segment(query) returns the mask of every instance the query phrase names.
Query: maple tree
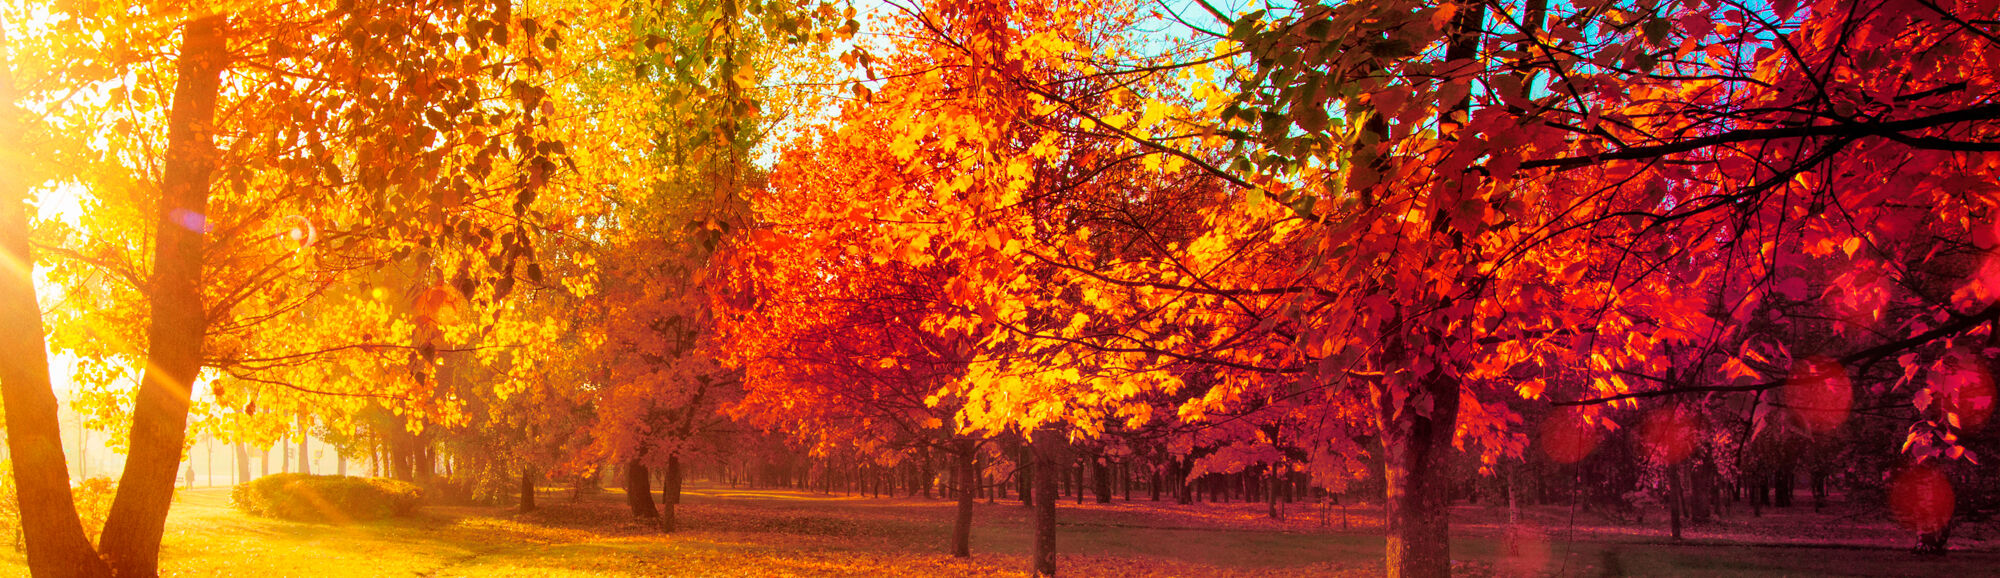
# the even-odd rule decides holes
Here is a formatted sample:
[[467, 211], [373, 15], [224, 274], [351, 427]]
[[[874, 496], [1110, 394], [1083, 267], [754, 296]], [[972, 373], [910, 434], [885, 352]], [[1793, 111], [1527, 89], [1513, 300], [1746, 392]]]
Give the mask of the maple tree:
[[[1990, 120], [1985, 86], [1965, 85], [1965, 68], [1941, 69], [1928, 42], [1948, 37], [1980, 51], [1989, 38], [1949, 9], [1916, 17], [1872, 3], [1784, 8], [1778, 20], [1753, 20], [1751, 11], [1702, 2], [1654, 7], [1453, 4], [1428, 6], [1387, 2], [1300, 7], [1274, 15], [1211, 15], [1230, 24], [1216, 51], [1248, 62], [1210, 85], [1196, 84], [1209, 114], [1179, 112], [1206, 130], [1160, 131], [1172, 108], [1142, 116], [1096, 111], [1007, 59], [981, 59], [977, 28], [948, 53], [1004, 81], [994, 97], [1027, 94], [1066, 109], [1132, 144], [1138, 155], [1198, 168], [1244, 192], [1206, 216], [1207, 234], [1166, 252], [1182, 262], [1171, 270], [1138, 259], [1122, 269], [1078, 244], [994, 234], [972, 170], [941, 190], [957, 197], [871, 218], [941, 222], [948, 235], [995, 235], [1002, 266], [1056, 265], [1058, 278], [1004, 272], [982, 278], [972, 302], [1022, 338], [1076, 371], [1076, 346], [1099, 353], [1136, 353], [1239, 370], [1179, 413], [1190, 420], [1239, 400], [1325, 395], [1323, 403], [1372, 405], [1389, 464], [1392, 574], [1439, 575], [1447, 566], [1444, 462], [1463, 431], [1494, 459], [1521, 449], [1498, 393], [1542, 397], [1553, 382], [1522, 371], [1574, 367], [1566, 384], [1597, 394], [1583, 409], [1586, 422], [1602, 422], [1600, 402], [1682, 393], [1807, 387], [1818, 379], [1715, 386], [1682, 384], [1712, 373], [1674, 365], [1674, 349], [1712, 349], [1755, 308], [1731, 303], [1719, 317], [1678, 286], [1710, 282], [1737, 300], [1800, 294], [1799, 265], [1785, 247], [1854, 248], [1855, 220], [1841, 237], [1795, 214], [1822, 215], [1829, 189], [1805, 177], [1840, 173], [1815, 168], [1838, 159], [1901, 167], [1911, 157], [1977, 172], [1986, 162], [1975, 123]], [[1005, 323], [1062, 305], [1010, 287], [1028, 278], [1096, 293], [1144, 287], [1187, 305], [1179, 341], [1144, 329], [1153, 306], [1057, 328]], [[1926, 25], [1924, 34], [1865, 36], [1887, 52], [1918, 58], [1913, 78], [1839, 73], [1858, 63], [1850, 30], [1885, 30], [1904, 22]], [[1942, 315], [1953, 321], [1838, 358], [1856, 364], [1962, 333], [1979, 336], [1985, 317], [1973, 301]], [[1136, 78], [1228, 60], [1194, 59], [1090, 72]], [[971, 123], [931, 142], [976, 149], [998, 123]], [[976, 391], [1017, 394], [1021, 388], [984, 376], [966, 379]], [[1887, 108], [1860, 115], [1854, 96], [1872, 91]], [[998, 104], [962, 118], [1001, 116], [1027, 107]], [[1893, 85], [1827, 87], [1829, 75], [1840, 79]], [[1982, 294], [1977, 280], [1959, 286], [1960, 302]], [[1934, 426], [1920, 426], [1912, 440], [1943, 440]], [[937, 237], [920, 233], [902, 245], [938, 244]], [[936, 130], [903, 121], [905, 136]], [[1303, 389], [1270, 375], [1308, 377]], [[1971, 208], [1933, 214], [1981, 214], [1976, 197]], [[1089, 428], [1091, 419], [1064, 416], [1072, 425]], [[1341, 394], [1365, 385], [1367, 399]], [[1171, 96], [1131, 92], [1169, 104]]]
[[[392, 254], [429, 241], [429, 229], [409, 227], [409, 216], [428, 214], [439, 228], [446, 192], [470, 193], [467, 180], [434, 180], [449, 160], [484, 178], [502, 142], [485, 136], [491, 128], [515, 133], [524, 153], [535, 148], [533, 86], [516, 81], [517, 107], [479, 103], [487, 58], [498, 71], [518, 66], [482, 44], [504, 45], [508, 29], [523, 29], [530, 42], [554, 44], [554, 31], [512, 18], [505, 2], [490, 7], [445, 3], [385, 10], [300, 5], [187, 7], [165, 11], [64, 11], [49, 15], [45, 38], [81, 42], [49, 53], [75, 59], [55, 66], [53, 79], [108, 94], [101, 105], [72, 108], [79, 120], [105, 119], [106, 155], [87, 137], [55, 142], [48, 156], [92, 167], [84, 181], [100, 202], [81, 224], [81, 237], [63, 235], [49, 249], [74, 259], [54, 273], [59, 280], [74, 274], [80, 292], [99, 275], [112, 276], [105, 319], [76, 320], [65, 328], [94, 331], [89, 340], [57, 336], [59, 348], [86, 348], [85, 358], [145, 360], [134, 404], [127, 468], [100, 547], [113, 570], [138, 576], [156, 572], [158, 542], [184, 440], [190, 395], [204, 366], [236, 369], [317, 353], [258, 348], [270, 358], [233, 356], [260, 323], [284, 317], [333, 284], [328, 273], [352, 268], [355, 254]], [[551, 155], [525, 157], [520, 214], [544, 174], [554, 169]], [[167, 37], [179, 39], [179, 52], [155, 56], [137, 55], [128, 47]], [[389, 24], [419, 13], [471, 15], [412, 29]], [[150, 239], [157, 251], [146, 261], [96, 247], [137, 245]], [[127, 139], [138, 126], [165, 129], [166, 142]], [[96, 556], [68, 554], [65, 565], [91, 574]], [[350, 195], [353, 203], [323, 203], [312, 196], [329, 190]], [[444, 70], [471, 78], [438, 82], [431, 75]], [[137, 175], [157, 169], [158, 189]], [[88, 45], [92, 30], [108, 41]], [[331, 350], [357, 348], [351, 340]], [[62, 85], [41, 85], [53, 95]]]
[[[1796, 397], [1822, 386], [1842, 395], [1849, 381], [1810, 377], [1830, 370], [1790, 368], [1795, 377], [1763, 383], [1704, 385], [1715, 374], [1672, 367], [1673, 348], [1716, 343], [1774, 296], [1804, 299], [1800, 248], [1814, 256], [1863, 244], [1889, 222], [1845, 217], [1898, 211], [1885, 197], [1924, 185], [1889, 180], [1878, 163], [1966, 163], [1973, 173], [1989, 163], [1977, 136], [1992, 118], [1986, 87], [1961, 84], [1980, 73], [1936, 64], [1944, 46], [1990, 51], [1991, 35], [1971, 33], [1964, 17], [1993, 9], [1974, 4], [1912, 12], [1860, 1], [1813, 6], [1781, 5], [1772, 19], [1746, 7], [1699, 3], [1652, 7], [1451, 4], [1407, 14], [1392, 6], [1311, 7], [1272, 21], [1243, 17], [1232, 31], [1264, 64], [1258, 82], [1222, 115], [1264, 125], [1248, 138], [1276, 146], [1278, 166], [1345, 170], [1344, 181], [1328, 181], [1366, 207], [1388, 205], [1382, 216], [1429, 229], [1430, 246], [1393, 241], [1425, 265], [1383, 290], [1338, 291], [1361, 302], [1388, 297], [1387, 318], [1418, 331], [1466, 332], [1425, 356], [1467, 365], [1437, 373], [1437, 365], [1419, 359], [1412, 373], [1433, 372], [1431, 419], [1445, 435], [1411, 445], [1441, 447], [1455, 424], [1450, 406], [1476, 407], [1481, 365], [1521, 359], [1522, 345], [1560, 343], [1564, 358], [1587, 362], [1595, 402], [1687, 393], [1776, 389]], [[1865, 365], [1891, 353], [1944, 343], [1977, 327], [1979, 280], [1965, 279], [1956, 302], [1932, 301], [1951, 323], [1911, 330], [1834, 358], [1846, 364]], [[1441, 505], [1419, 496], [1407, 531], [1392, 523], [1391, 572], [1444, 573]], [[1350, 95], [1348, 131], [1316, 129], [1311, 93], [1332, 88]], [[1669, 280], [1722, 286], [1728, 307], [1723, 317], [1672, 293]], [[1565, 302], [1541, 303], [1508, 279], [1555, 278], [1566, 284]], [[1948, 194], [1937, 199], [1943, 216], [1982, 211], [1981, 201]], [[1385, 416], [1417, 407], [1413, 433], [1421, 438], [1426, 402], [1384, 405]], [[1585, 242], [1538, 265], [1533, 254], [1579, 238]], [[1396, 205], [1380, 182], [1417, 194], [1410, 205]], [[1847, 73], [1864, 64], [1896, 66], [1908, 74]], [[1481, 56], [1481, 35], [1516, 49]], [[1398, 532], [1420, 541], [1414, 554], [1398, 555]], [[1357, 37], [1365, 50], [1314, 52]], [[1847, 178], [1868, 193], [1835, 197]], [[1944, 438], [1921, 421], [1911, 437]], [[1530, 318], [1564, 314], [1568, 321], [1543, 325]], [[1329, 210], [1324, 221], [1342, 225], [1345, 215]], [[1343, 243], [1366, 255], [1363, 237]], [[1861, 93], [1878, 107], [1862, 113]], [[1664, 386], [1635, 388], [1628, 379]], [[1982, 229], [1963, 218], [1959, 230]], [[1379, 354], [1398, 354], [1393, 340]]]
[[[1267, 501], [1271, 517], [1299, 479], [1335, 495], [1382, 483], [1389, 575], [1438, 576], [1450, 572], [1449, 507], [1459, 484], [1516, 491], [1516, 473], [1576, 472], [1586, 491], [1666, 504], [1674, 533], [1709, 516], [1724, 482], [1789, 499], [1802, 464], [1821, 499], [1838, 440], [1866, 440], [1924, 551], [1943, 552], [1957, 517], [1932, 509], [1946, 491], [1966, 505], [1985, 479], [2000, 298], [1995, 16], [1993, 0], [1426, 2], [1394, 0], [1261, 6], [985, 0], [886, 3], [871, 19], [832, 3], [709, 0], [651, 4], [437, 0], [407, 5], [214, 3], [179, 8], [8, 5], [5, 92], [6, 175], [0, 177], [0, 323], [42, 329], [3, 341], [9, 430], [31, 567], [150, 576], [188, 426], [263, 448], [316, 428], [341, 456], [386, 454], [389, 475], [488, 497], [517, 492], [529, 510], [538, 477], [592, 480], [607, 461], [621, 465], [631, 512], [674, 530], [681, 480], [694, 465], [784, 461], [781, 477], [856, 478], [902, 470], [928, 497], [943, 454], [959, 502], [951, 552], [966, 556], [983, 463], [1007, 462], [1036, 511], [1035, 573], [1054, 574], [1055, 485], [1067, 473], [1109, 502], [1112, 473], [1150, 466], [1183, 504], [1227, 484]], [[45, 346], [79, 357], [80, 409], [131, 456], [100, 545], [86, 539], [68, 496], [45, 363]], [[59, 186], [87, 191], [79, 216], [33, 221], [23, 202]], [[65, 301], [45, 314], [36, 300], [36, 266]], [[652, 471], [664, 470], [664, 517], [651, 498]]]

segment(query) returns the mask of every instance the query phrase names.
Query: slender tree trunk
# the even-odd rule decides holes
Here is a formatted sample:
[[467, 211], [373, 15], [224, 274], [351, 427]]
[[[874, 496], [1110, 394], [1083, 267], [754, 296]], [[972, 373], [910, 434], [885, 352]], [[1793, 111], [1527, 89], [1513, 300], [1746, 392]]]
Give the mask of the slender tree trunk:
[[1752, 495], [1750, 501], [1752, 508], [1753, 517], [1761, 517], [1763, 508], [1766, 504], [1768, 494], [1766, 490], [1768, 482], [1768, 475], [1760, 474], [1753, 474], [1751, 484]]
[[663, 514], [661, 520], [661, 529], [666, 532], [673, 532], [677, 530], [677, 507], [681, 500], [681, 490], [683, 474], [681, 461], [678, 455], [668, 457], [662, 490]]
[[650, 485], [650, 474], [646, 467], [635, 458], [625, 463], [625, 487], [629, 509], [634, 516], [650, 519], [659, 517], [659, 513], [653, 502]]
[[977, 441], [967, 438], [955, 440], [957, 447], [954, 453], [955, 467], [955, 481], [957, 493], [957, 514], [953, 528], [952, 545], [952, 555], [956, 557], [970, 557], [969, 544], [976, 496], [972, 489], [976, 483], [975, 463], [977, 448]]
[[1122, 486], [1123, 501], [1131, 502], [1131, 497], [1133, 485], [1133, 476], [1131, 470], [1131, 460], [1129, 456], [1127, 460], [1119, 466], [1119, 473], [1118, 477]]
[[250, 479], [250, 473], [247, 448], [242, 442], [233, 443], [235, 452], [236, 478], [235, 480], [237, 484], [247, 483]]
[[919, 457], [920, 461], [919, 476], [919, 482], [924, 498], [928, 500], [936, 498], [933, 492], [935, 477], [933, 466], [928, 446], [920, 449]]
[[1670, 498], [1667, 505], [1670, 512], [1670, 526], [1671, 538], [1676, 541], [1682, 540], [1682, 518], [1685, 507], [1681, 468], [1679, 465], [1669, 466], [1667, 473], [1668, 477]]
[[1022, 505], [1030, 508], [1034, 506], [1036, 491], [1036, 473], [1038, 469], [1035, 451], [1031, 444], [1023, 442], [1016, 456], [1017, 464], [1016, 475], [1018, 495]]
[[1073, 491], [1072, 494], [1077, 505], [1081, 505], [1084, 503], [1085, 485], [1085, 460], [1079, 455], [1076, 459], [1071, 461], [1072, 468], [1069, 473]]
[[524, 465], [520, 477], [520, 491], [519, 512], [525, 513], [534, 511], [537, 507], [535, 502], [536, 496], [536, 488], [534, 480], [534, 472], [532, 467]]
[[1034, 502], [1033, 574], [1037, 576], [1056, 576], [1055, 544], [1057, 479], [1060, 474], [1058, 464], [1062, 463], [1065, 443], [1060, 432], [1052, 427], [1043, 427], [1036, 436], [1033, 445], [1036, 461], [1034, 469], [1035, 491], [1041, 497]]
[[[12, 149], [23, 146], [26, 118], [16, 104], [18, 97], [7, 62], [0, 62], [0, 139], [10, 150], [0, 151], [0, 327], [8, 328], [0, 333], [0, 403], [4, 403], [6, 439], [17, 491], [21, 529], [29, 569], [35, 576], [106, 576], [111, 572], [88, 543], [71, 497], [68, 468], [61, 443], [58, 402], [51, 386], [43, 324], [34, 286], [25, 201], [28, 193], [27, 168], [19, 162], [26, 152]], [[0, 27], [0, 47], [4, 47], [6, 30]]]
[[149, 299], [151, 308], [146, 367], [136, 394], [126, 465], [101, 538], [101, 551], [119, 577], [147, 577], [157, 575], [159, 546], [173, 494], [172, 482], [185, 438], [190, 396], [201, 366], [206, 317], [200, 291], [210, 180], [218, 154], [211, 143], [220, 72], [227, 67], [226, 16], [213, 14], [184, 24], [176, 87], [168, 123], [168, 135]]
[[1170, 457], [1165, 467], [1165, 478], [1162, 483], [1166, 485], [1167, 491], [1177, 505], [1192, 505], [1191, 490], [1181, 470], [1181, 456]]
[[1819, 512], [1826, 506], [1828, 494], [1826, 481], [1829, 474], [1821, 467], [1812, 467], [1810, 471], [1810, 480], [1814, 511]]
[[1704, 459], [1703, 462], [1693, 466], [1688, 475], [1691, 488], [1689, 496], [1689, 522], [1697, 525], [1709, 522], [1714, 514], [1716, 508], [1713, 498], [1713, 463]]
[[298, 457], [299, 473], [310, 475], [312, 470], [309, 449], [308, 419], [305, 414], [300, 414], [297, 419], [298, 423]]
[[1280, 482], [1279, 474], [1273, 468], [1271, 473], [1266, 477], [1268, 482], [1266, 488], [1264, 497], [1268, 507], [1268, 518], [1283, 520], [1283, 516], [1280, 511], [1278, 505], [1278, 486]]
[[1113, 500], [1108, 459], [1100, 452], [1092, 456], [1089, 461], [1092, 468], [1093, 484], [1093, 491], [1096, 502], [1102, 504], [1108, 504]]

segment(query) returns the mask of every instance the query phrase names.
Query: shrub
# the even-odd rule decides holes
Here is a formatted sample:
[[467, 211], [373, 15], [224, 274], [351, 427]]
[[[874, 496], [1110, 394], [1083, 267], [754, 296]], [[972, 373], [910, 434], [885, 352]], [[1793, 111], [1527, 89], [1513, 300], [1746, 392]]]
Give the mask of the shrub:
[[324, 476], [289, 473], [270, 475], [233, 487], [230, 500], [237, 509], [256, 515], [302, 521], [340, 523], [407, 515], [416, 511], [422, 503], [423, 491], [411, 483], [381, 478], [364, 478], [345, 476]]
[[101, 533], [116, 495], [118, 486], [117, 480], [107, 477], [100, 476], [90, 478], [72, 486], [71, 490], [74, 503], [87, 538], [92, 544], [96, 544]]
[[[117, 488], [116, 480], [105, 477], [95, 477], [71, 486], [72, 497], [83, 528], [88, 539], [95, 544], [102, 529]], [[24, 551], [24, 537], [20, 521], [20, 510], [11, 459], [0, 459], [0, 538], [11, 537], [11, 543], [16, 551]]]

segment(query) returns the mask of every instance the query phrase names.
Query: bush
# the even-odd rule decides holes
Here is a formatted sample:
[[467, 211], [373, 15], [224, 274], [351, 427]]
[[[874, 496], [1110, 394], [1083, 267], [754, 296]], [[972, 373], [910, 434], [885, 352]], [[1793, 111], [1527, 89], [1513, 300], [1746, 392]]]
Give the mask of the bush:
[[234, 487], [231, 493], [232, 504], [239, 510], [256, 515], [302, 521], [340, 523], [407, 515], [415, 512], [422, 503], [423, 491], [411, 483], [381, 478], [364, 478], [345, 476], [326, 476], [286, 473], [266, 476]]
[[[116, 481], [106, 477], [95, 477], [71, 486], [73, 501], [88, 540], [95, 545], [102, 529], [117, 488]], [[0, 459], [0, 538], [11, 537], [11, 543], [16, 551], [24, 551], [24, 536], [20, 521], [20, 508], [11, 459]]]

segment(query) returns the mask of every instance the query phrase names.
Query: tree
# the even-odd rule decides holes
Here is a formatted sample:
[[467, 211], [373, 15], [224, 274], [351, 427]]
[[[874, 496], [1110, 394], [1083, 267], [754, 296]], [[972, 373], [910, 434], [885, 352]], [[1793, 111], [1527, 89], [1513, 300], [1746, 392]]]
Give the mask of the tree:
[[[29, 243], [29, 218], [25, 208], [35, 175], [20, 146], [0, 151], [0, 321], [13, 329], [0, 338], [0, 392], [4, 398], [9, 453], [16, 467], [10, 468], [25, 539], [29, 564], [52, 575], [105, 574], [90, 542], [86, 539], [70, 496], [68, 468], [62, 457], [56, 399], [50, 384], [41, 313], [33, 278], [33, 260]], [[8, 30], [0, 29], [0, 55], [8, 58], [0, 68], [0, 138], [11, 143], [27, 143], [32, 121], [19, 106], [20, 99], [12, 75], [15, 47], [7, 38]]]
[[[482, 81], [432, 83], [433, 69], [477, 78], [480, 62], [504, 56], [481, 45], [489, 38], [503, 45], [509, 29], [525, 29], [525, 36], [546, 40], [552, 32], [512, 18], [504, 1], [493, 8], [434, 5], [408, 7], [440, 14], [472, 14], [473, 18], [415, 19], [430, 26], [399, 29], [400, 34], [365, 34], [408, 13], [300, 5], [274, 6], [225, 16], [198, 6], [187, 12], [61, 13], [48, 33], [77, 45], [78, 60], [51, 67], [78, 83], [110, 90], [109, 110], [134, 113], [119, 124], [128, 129], [141, 122], [168, 134], [164, 153], [124, 137], [132, 133], [107, 129], [112, 155], [93, 155], [89, 138], [78, 138], [52, 154], [103, 159], [105, 180], [88, 182], [105, 199], [158, 202], [147, 211], [124, 205], [89, 223], [92, 241], [130, 247], [120, 236], [139, 230], [155, 246], [152, 259], [99, 258], [100, 251], [51, 250], [118, 279], [126, 292], [142, 292], [148, 299], [104, 299], [107, 304], [144, 304], [145, 340], [123, 339], [113, 355], [146, 360], [132, 416], [131, 457], [100, 548], [115, 572], [134, 575], [156, 574], [158, 542], [185, 436], [191, 389], [199, 385], [201, 368], [245, 361], [210, 350], [211, 336], [238, 333], [311, 299], [318, 291], [258, 293], [274, 284], [326, 271], [257, 253], [271, 245], [248, 230], [280, 216], [271, 213], [322, 183], [376, 202], [353, 205], [377, 210], [343, 214], [363, 224], [327, 236], [348, 250], [377, 249], [375, 242], [352, 246], [350, 235], [380, 234], [414, 246], [411, 230], [378, 223], [406, 223], [404, 216], [423, 213], [424, 187], [448, 160], [471, 160], [472, 154], [456, 156], [488, 120], [486, 106], [470, 107]], [[121, 53], [126, 41], [179, 29], [180, 52], [158, 58], [174, 69]], [[166, 100], [152, 85], [123, 86], [125, 71], [153, 81], [171, 77], [176, 87], [168, 115], [135, 103]], [[121, 163], [157, 159], [161, 171], [157, 198], [141, 184], [146, 180]], [[480, 23], [466, 50], [442, 41], [448, 23]], [[229, 40], [244, 31], [272, 34], [260, 52], [232, 51]], [[524, 97], [512, 126], [531, 148], [534, 104]], [[285, 193], [260, 199], [248, 192], [252, 183], [270, 186]], [[307, 78], [321, 90], [294, 92], [294, 83], [276, 79]], [[398, 130], [360, 135], [351, 131], [377, 122]], [[529, 159], [540, 174], [554, 168], [549, 155]], [[336, 120], [302, 132], [300, 119]], [[393, 200], [383, 192], [391, 185], [409, 187]], [[226, 155], [213, 144], [218, 134], [230, 140]], [[351, 144], [330, 156], [325, 142]], [[233, 186], [218, 191], [210, 186], [216, 178]], [[405, 164], [396, 156], [426, 159], [413, 166]], [[78, 109], [81, 115], [103, 114], [103, 109]], [[507, 125], [507, 114], [498, 114], [493, 125]], [[107, 42], [89, 44], [94, 30]], [[517, 82], [517, 95], [535, 87]], [[130, 265], [150, 261], [149, 272]], [[252, 312], [244, 304], [273, 307]], [[117, 65], [98, 66], [94, 56]], [[232, 106], [253, 99], [259, 106]]]

